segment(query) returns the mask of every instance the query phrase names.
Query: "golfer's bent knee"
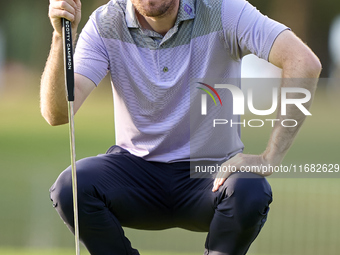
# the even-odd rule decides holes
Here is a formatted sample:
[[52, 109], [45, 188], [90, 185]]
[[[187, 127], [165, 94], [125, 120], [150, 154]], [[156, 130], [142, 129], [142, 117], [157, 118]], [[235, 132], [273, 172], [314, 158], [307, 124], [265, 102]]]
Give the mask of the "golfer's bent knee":
[[231, 189], [227, 193], [232, 194], [235, 212], [240, 223], [243, 229], [248, 229], [254, 226], [259, 224], [264, 223], [267, 214], [269, 209], [269, 205], [272, 201], [272, 195], [270, 186], [266, 179], [257, 175], [250, 173], [240, 173], [239, 176], [235, 176], [231, 179], [227, 189]]
[[72, 179], [71, 168], [69, 167], [64, 171], [60, 174], [56, 181], [50, 189], [50, 197], [53, 203], [53, 205], [63, 220], [69, 227], [73, 228], [74, 221], [73, 214], [73, 202], [72, 183]]
[[[83, 219], [84, 214], [83, 212], [92, 210], [94, 208], [98, 208], [103, 204], [96, 198], [96, 191], [94, 187], [98, 173], [93, 169], [93, 165], [96, 158], [94, 157], [92, 158], [87, 158], [77, 161], [76, 165], [77, 169], [77, 185], [78, 209], [79, 224], [81, 224]], [[55, 182], [50, 189], [50, 197], [53, 202], [53, 205], [61, 217], [68, 226], [72, 229], [74, 224], [73, 207], [72, 177], [72, 172], [71, 167], [69, 167], [61, 173]]]

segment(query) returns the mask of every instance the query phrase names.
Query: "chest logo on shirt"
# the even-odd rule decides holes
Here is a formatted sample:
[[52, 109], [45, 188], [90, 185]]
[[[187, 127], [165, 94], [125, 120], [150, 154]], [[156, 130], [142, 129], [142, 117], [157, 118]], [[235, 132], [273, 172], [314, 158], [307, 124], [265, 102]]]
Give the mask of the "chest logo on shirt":
[[184, 10], [187, 14], [191, 15], [192, 11], [192, 8], [187, 4], [185, 4], [184, 9]]

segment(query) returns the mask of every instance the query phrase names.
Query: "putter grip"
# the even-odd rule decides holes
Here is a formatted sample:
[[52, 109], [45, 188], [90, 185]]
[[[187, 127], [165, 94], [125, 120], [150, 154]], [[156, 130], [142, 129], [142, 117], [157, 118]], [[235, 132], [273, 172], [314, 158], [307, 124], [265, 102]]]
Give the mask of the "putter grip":
[[71, 27], [71, 23], [69, 20], [62, 18], [62, 26], [63, 38], [64, 60], [64, 64], [65, 78], [67, 90], [68, 101], [74, 101], [74, 70], [73, 55], [72, 34]]

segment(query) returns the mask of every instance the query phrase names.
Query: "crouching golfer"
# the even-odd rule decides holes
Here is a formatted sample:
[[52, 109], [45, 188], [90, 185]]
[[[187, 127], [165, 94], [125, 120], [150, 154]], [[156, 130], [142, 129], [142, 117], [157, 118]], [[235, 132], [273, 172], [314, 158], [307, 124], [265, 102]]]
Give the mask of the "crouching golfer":
[[[80, 239], [92, 255], [108, 255], [139, 254], [124, 234], [122, 226], [140, 229], [159, 230], [177, 227], [194, 231], [208, 232], [204, 254], [217, 255], [238, 255], [245, 254], [263, 226], [272, 200], [271, 189], [263, 173], [220, 173], [214, 178], [190, 178], [190, 162], [211, 162], [234, 166], [238, 169], [242, 166], [279, 165], [290, 146], [306, 115], [292, 105], [288, 105], [286, 119], [295, 119], [299, 125], [289, 128], [274, 124], [266, 150], [260, 155], [242, 154], [243, 148], [238, 128], [232, 128], [227, 132], [205, 132], [204, 125], [193, 125], [194, 129], [190, 130], [190, 121], [196, 121], [190, 114], [190, 97], [201, 99], [202, 91], [197, 89], [190, 96], [191, 79], [210, 77], [225, 79], [240, 77], [241, 59], [247, 54], [252, 53], [283, 69], [282, 78], [318, 78], [321, 68], [319, 61], [312, 51], [285, 26], [261, 14], [250, 4], [243, 0], [112, 0], [93, 13], [79, 36], [75, 54], [75, 112], [79, 108], [90, 93], [109, 71], [112, 81], [114, 98], [116, 145], [110, 148], [106, 154], [79, 160], [77, 164]], [[48, 123], [54, 126], [67, 123], [67, 102], [64, 81], [62, 43], [61, 18], [69, 19], [72, 23], [74, 39], [81, 16], [81, 4], [79, 0], [50, 0], [49, 16], [54, 29], [51, 49], [41, 81], [41, 112]], [[52, 201], [58, 213], [73, 232], [73, 211], [70, 167], [58, 177], [50, 190]], [[300, 83], [292, 84], [283, 79], [282, 86], [299, 86], [309, 90], [313, 96], [317, 79], [300, 79]], [[232, 102], [221, 95], [224, 107], [215, 107], [214, 111], [224, 111], [231, 115]], [[308, 109], [310, 102], [303, 105]], [[279, 113], [277, 119], [283, 118]]]

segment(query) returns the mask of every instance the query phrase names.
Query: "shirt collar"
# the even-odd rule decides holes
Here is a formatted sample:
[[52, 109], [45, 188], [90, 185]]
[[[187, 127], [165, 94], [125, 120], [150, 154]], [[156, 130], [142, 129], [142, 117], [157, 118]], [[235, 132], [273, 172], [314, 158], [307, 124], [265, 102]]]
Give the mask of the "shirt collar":
[[179, 10], [178, 13], [176, 23], [180, 23], [181, 21], [193, 19], [195, 18], [195, 0], [180, 0]]
[[126, 23], [129, 28], [140, 28], [139, 23], [135, 14], [135, 9], [130, 0], [127, 0], [125, 15], [125, 17]]
[[[182, 21], [192, 19], [195, 17], [195, 0], [180, 0], [180, 2], [179, 9], [176, 21], [177, 24], [181, 22]], [[131, 0], [127, 0], [125, 15], [126, 23], [129, 28], [138, 28], [140, 27], [139, 23], [135, 14], [135, 9], [133, 5], [132, 4]]]

